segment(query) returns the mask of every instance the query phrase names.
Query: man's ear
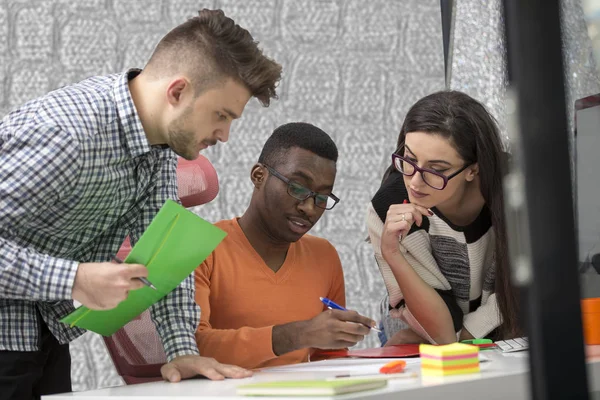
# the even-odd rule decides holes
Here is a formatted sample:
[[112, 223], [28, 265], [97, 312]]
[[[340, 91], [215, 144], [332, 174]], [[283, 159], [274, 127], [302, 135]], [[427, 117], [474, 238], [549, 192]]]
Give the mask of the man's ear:
[[193, 94], [193, 89], [190, 82], [184, 77], [177, 77], [171, 81], [167, 87], [167, 101], [171, 106], [176, 107], [186, 100], [186, 96], [187, 97]]
[[266, 179], [266, 169], [262, 164], [258, 163], [252, 167], [250, 177], [252, 182], [256, 189], [260, 189], [264, 183]]
[[467, 168], [466, 180], [470, 182], [474, 180], [477, 176], [479, 173], [479, 167], [478, 163], [476, 163]]

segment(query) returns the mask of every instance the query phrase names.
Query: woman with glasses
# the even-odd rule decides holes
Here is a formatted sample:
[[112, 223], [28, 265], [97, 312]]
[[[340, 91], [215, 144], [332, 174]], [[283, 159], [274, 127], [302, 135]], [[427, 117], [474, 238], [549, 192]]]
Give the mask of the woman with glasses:
[[397, 149], [391, 157], [391, 165], [368, 209], [367, 223], [370, 238], [388, 293], [382, 304], [382, 344], [427, 342], [440, 344], [480, 337], [504, 338], [517, 336], [519, 332], [517, 320], [517, 302], [509, 281], [509, 270], [503, 205], [502, 178], [504, 154], [498, 129], [493, 118], [479, 102], [461, 92], [445, 91], [429, 95], [418, 101], [409, 111], [400, 132]]

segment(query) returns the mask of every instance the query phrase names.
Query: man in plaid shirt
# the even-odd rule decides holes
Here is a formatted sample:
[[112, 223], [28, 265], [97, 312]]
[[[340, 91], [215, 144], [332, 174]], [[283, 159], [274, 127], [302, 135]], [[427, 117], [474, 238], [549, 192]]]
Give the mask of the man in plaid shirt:
[[[219, 11], [202, 10], [199, 15], [176, 27], [160, 41], [144, 70], [130, 70], [123, 74], [91, 78], [52, 92], [13, 111], [0, 122], [0, 399], [28, 399], [71, 390], [68, 342], [83, 334], [83, 330], [66, 326], [58, 320], [73, 310], [73, 300], [98, 310], [115, 308], [132, 291], [144, 285], [136, 278], [147, 276], [147, 269], [142, 265], [109, 263], [127, 235], [135, 242], [167, 199], [177, 199], [176, 167], [177, 155], [194, 160], [202, 149], [228, 139], [231, 121], [240, 117], [250, 97], [256, 97], [265, 107], [276, 94], [275, 88], [281, 74], [281, 66], [263, 55], [251, 35]], [[199, 356], [194, 334], [199, 322], [199, 308], [195, 305], [193, 277], [189, 277], [176, 289], [152, 307], [151, 313], [169, 361], [162, 369], [163, 378], [174, 382], [198, 374], [214, 379], [249, 376], [249, 371]]]

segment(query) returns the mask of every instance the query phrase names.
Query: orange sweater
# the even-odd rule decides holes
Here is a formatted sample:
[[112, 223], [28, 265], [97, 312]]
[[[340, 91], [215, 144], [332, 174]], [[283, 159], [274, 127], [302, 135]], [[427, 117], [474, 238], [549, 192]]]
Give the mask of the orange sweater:
[[291, 244], [285, 262], [276, 274], [264, 262], [248, 241], [236, 219], [221, 221], [215, 225], [229, 233], [226, 238], [195, 272], [196, 301], [201, 308], [201, 322], [195, 335], [201, 355], [214, 358], [220, 362], [251, 368], [297, 363], [307, 361], [310, 349], [301, 349], [278, 357], [272, 352], [272, 326], [290, 322], [311, 319], [325, 309], [318, 297], [327, 297], [345, 307], [345, 292], [342, 268], [337, 252], [329, 242], [323, 239], [308, 235], [303, 236], [298, 242]]

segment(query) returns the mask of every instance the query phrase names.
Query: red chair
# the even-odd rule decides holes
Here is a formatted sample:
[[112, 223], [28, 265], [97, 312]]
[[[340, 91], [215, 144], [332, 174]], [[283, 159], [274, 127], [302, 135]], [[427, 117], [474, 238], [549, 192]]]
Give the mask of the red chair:
[[[147, 310], [111, 336], [104, 338], [106, 346], [117, 371], [126, 384], [132, 384], [149, 382], [161, 380], [160, 368], [166, 361], [166, 356], [160, 339], [153, 323]], [[213, 165], [201, 154], [196, 160], [190, 161], [180, 158], [177, 167], [178, 195], [184, 207], [191, 207], [207, 203], [213, 200], [218, 193], [219, 188], [217, 175]], [[127, 237], [116, 255], [124, 260], [132, 248]]]

